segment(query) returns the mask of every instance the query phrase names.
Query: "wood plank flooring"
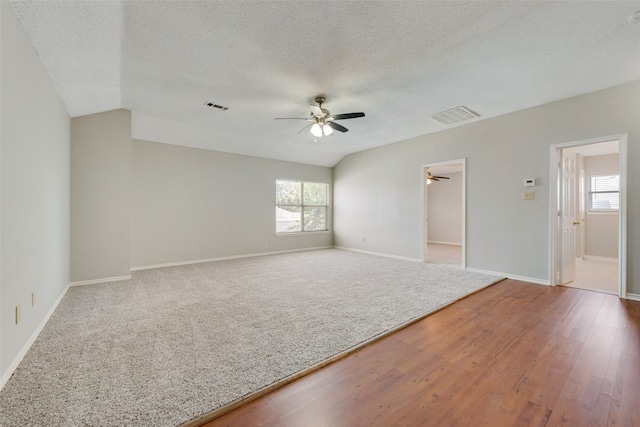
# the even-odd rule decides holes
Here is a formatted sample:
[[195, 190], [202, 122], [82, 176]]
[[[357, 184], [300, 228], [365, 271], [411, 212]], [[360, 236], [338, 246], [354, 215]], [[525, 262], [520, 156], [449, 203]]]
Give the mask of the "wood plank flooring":
[[640, 302], [623, 300], [611, 295], [563, 287], [550, 287], [509, 280], [504, 280], [441, 311], [316, 372], [206, 424], [207, 427], [230, 426], [578, 426], [640, 426]]

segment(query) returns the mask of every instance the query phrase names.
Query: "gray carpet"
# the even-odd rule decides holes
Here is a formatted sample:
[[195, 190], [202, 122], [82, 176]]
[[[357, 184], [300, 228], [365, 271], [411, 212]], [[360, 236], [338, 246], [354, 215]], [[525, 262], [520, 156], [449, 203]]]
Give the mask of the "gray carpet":
[[175, 426], [193, 419], [369, 340], [387, 331], [495, 282], [500, 278], [449, 267], [411, 262], [333, 249], [198, 264], [134, 272], [130, 281], [71, 288], [13, 376], [0, 393], [0, 426]]

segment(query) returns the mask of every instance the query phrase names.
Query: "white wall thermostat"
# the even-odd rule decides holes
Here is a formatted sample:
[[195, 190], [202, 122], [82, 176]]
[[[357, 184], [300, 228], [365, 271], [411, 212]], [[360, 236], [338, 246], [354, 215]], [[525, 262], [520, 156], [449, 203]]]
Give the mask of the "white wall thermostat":
[[535, 187], [536, 185], [536, 179], [534, 178], [530, 179], [525, 179], [524, 182], [524, 187]]

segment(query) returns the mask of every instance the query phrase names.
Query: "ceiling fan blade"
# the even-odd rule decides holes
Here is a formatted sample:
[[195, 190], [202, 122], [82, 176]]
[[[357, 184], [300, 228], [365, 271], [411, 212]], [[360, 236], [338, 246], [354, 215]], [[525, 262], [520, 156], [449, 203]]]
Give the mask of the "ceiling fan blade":
[[327, 121], [326, 124], [332, 128], [338, 131], [343, 132], [347, 132], [348, 130], [348, 129], [341, 125], [330, 121]]
[[441, 176], [434, 176], [434, 178], [443, 179], [450, 179], [449, 177]]
[[311, 123], [309, 124], [300, 130], [298, 133], [299, 134], [301, 133], [313, 125], [315, 123]]
[[355, 118], [364, 117], [366, 113], [360, 112], [354, 112], [356, 113], [351, 113], [339, 114], [332, 116], [332, 120], [341, 120]]
[[323, 113], [320, 107], [316, 105], [310, 105], [311, 111], [314, 116], [321, 117], [323, 116]]

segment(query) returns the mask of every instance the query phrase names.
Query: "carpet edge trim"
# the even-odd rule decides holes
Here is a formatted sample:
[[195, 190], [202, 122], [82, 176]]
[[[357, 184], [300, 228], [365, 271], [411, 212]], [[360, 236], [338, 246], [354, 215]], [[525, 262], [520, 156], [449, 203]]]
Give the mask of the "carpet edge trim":
[[178, 427], [199, 427], [222, 416], [273, 392], [285, 386], [317, 371], [366, 347], [426, 318], [435, 313], [461, 300], [477, 293], [506, 279], [504, 276], [497, 276], [496, 280], [471, 292], [420, 315], [377, 335], [350, 348], [342, 352], [328, 358], [310, 367], [282, 379], [262, 389], [256, 391], [244, 397], [231, 402], [230, 403], [190, 421], [183, 423]]
[[35, 341], [36, 340], [67, 293], [71, 286], [71, 283], [67, 283], [64, 289], [47, 313], [39, 325], [21, 350], [8, 368], [5, 374], [0, 379], [0, 391], [6, 385], [28, 352]]

